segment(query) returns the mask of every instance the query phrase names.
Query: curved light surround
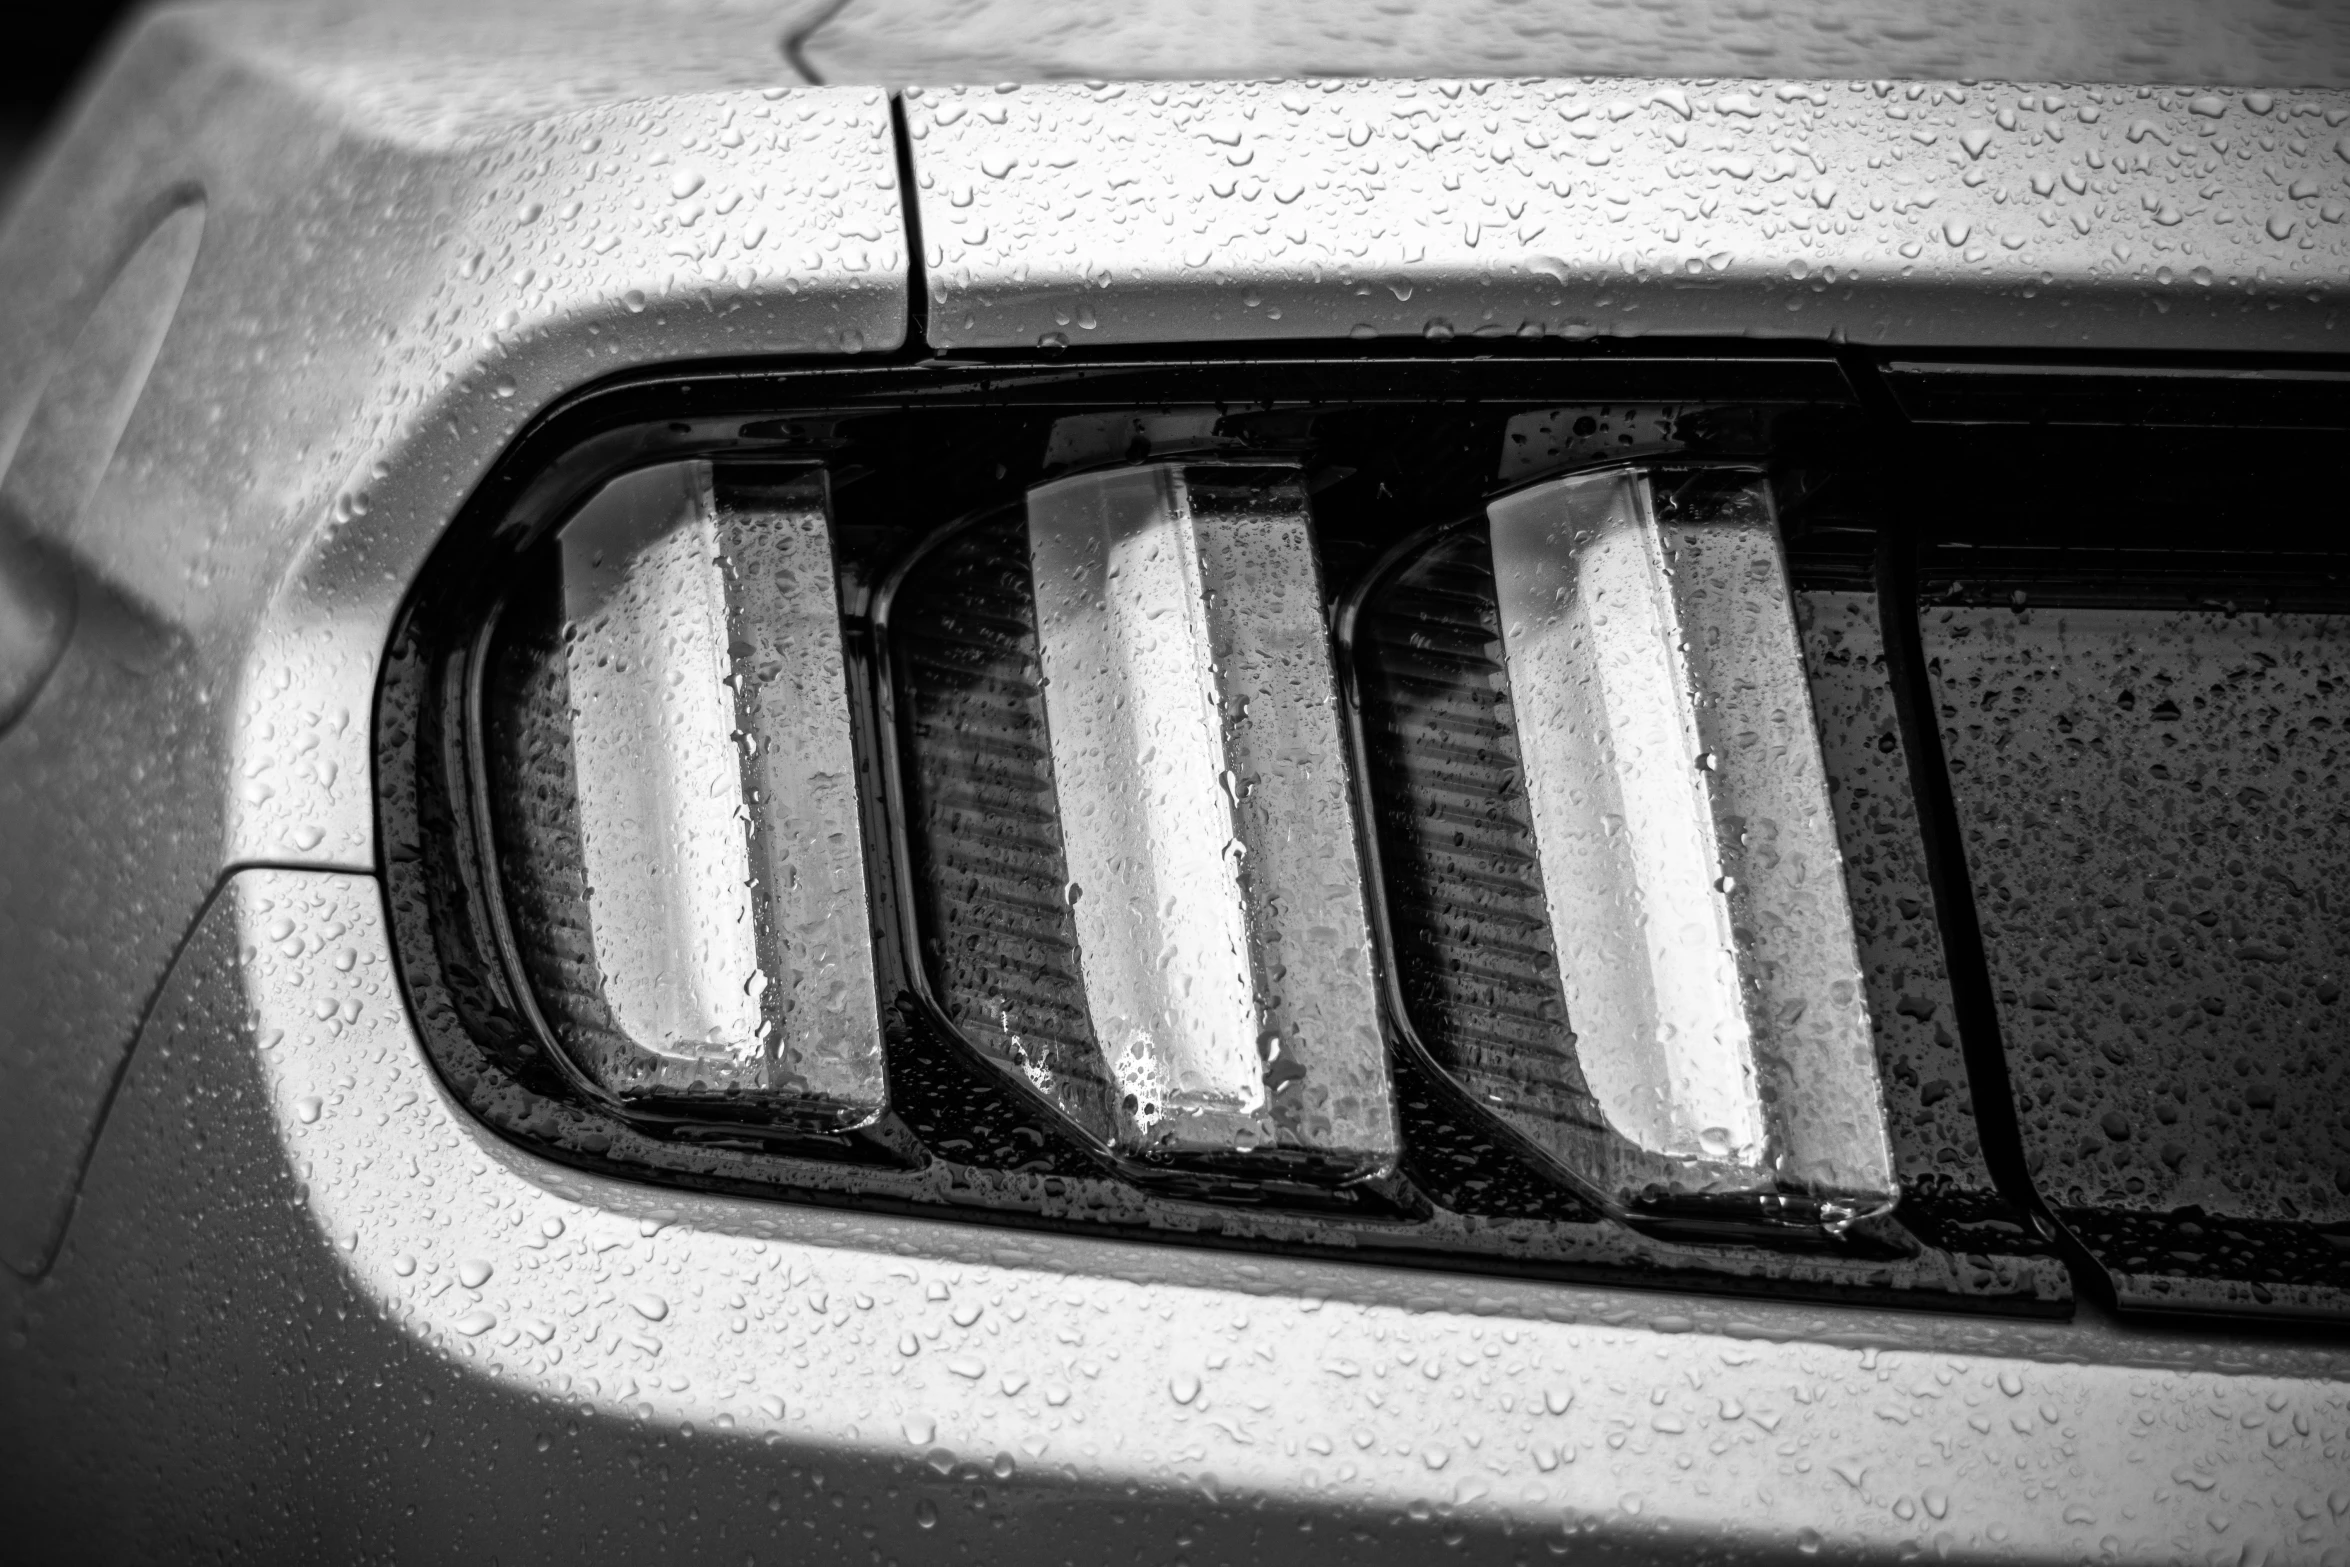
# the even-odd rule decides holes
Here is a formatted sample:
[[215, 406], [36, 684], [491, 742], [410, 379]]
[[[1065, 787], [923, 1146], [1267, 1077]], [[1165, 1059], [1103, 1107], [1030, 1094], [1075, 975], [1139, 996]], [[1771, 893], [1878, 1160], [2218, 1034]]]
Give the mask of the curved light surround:
[[509, 930], [544, 1017], [572, 1065], [607, 1094], [649, 1105], [732, 1102], [816, 1129], [840, 1132], [873, 1123], [886, 1104], [843, 658], [822, 473], [795, 469], [718, 495], [708, 462], [646, 469], [610, 482], [573, 517], [541, 560], [554, 579], [509, 605], [488, 725], [501, 864], [509, 886]]
[[1301, 475], [1289, 467], [1210, 468], [1161, 465], [1074, 476], [1029, 492], [1027, 532], [1053, 776], [1086, 1006], [1115, 1097], [1113, 1149], [1172, 1162], [1265, 1152], [1303, 1157], [1346, 1179], [1374, 1177], [1393, 1165], [1397, 1136], [1319, 575]]
[[[1501, 686], [1476, 746], [1497, 790], [1483, 830], [1505, 878], [1424, 853], [1396, 871], [1459, 884], [1424, 890], [1423, 905], [1470, 911], [1452, 927], [1507, 934], [1515, 915], [1498, 888], [1534, 888], [1549, 929], [1510, 935], [1515, 993], [1556, 986], [1548, 1024], [1505, 1051], [1419, 1020], [1439, 1065], [1575, 1182], [1624, 1210], [1665, 1214], [1748, 1208], [1838, 1229], [1897, 1200], [1859, 959], [1772, 501], [1761, 475], [1734, 470], [1616, 470], [1570, 476], [1492, 502], [1483, 541], [1449, 533], [1381, 591], [1388, 602], [1426, 597], [1425, 624], [1461, 641], [1463, 604], [1482, 599], [1493, 630], [1483, 679]], [[1430, 780], [1468, 721], [1423, 670], [1417, 717], [1382, 742], [1426, 753], [1415, 765]], [[1404, 800], [1380, 805], [1402, 822], [1449, 807], [1406, 782]], [[1464, 968], [1487, 960], [1475, 938], [1439, 934]], [[1481, 541], [1490, 545], [1490, 578], [1454, 559]]]
[[[1371, 593], [1421, 605], [1385, 646], [1457, 644], [1455, 667], [1428, 686], [1402, 818], [1454, 847], [1395, 859], [1384, 895], [1478, 1018], [1454, 1017], [1430, 1052], [1539, 1161], [1626, 1217], [1841, 1228], [1896, 1197], [1850, 911], [1769, 492], [1759, 474], [1722, 468], [1591, 472], [1504, 495], [1478, 526], [1450, 528]], [[1034, 486], [1019, 509], [943, 535], [897, 609], [916, 742], [914, 855], [937, 999], [974, 1050], [1137, 1177], [1369, 1189], [1402, 1154], [1373, 926], [1311, 509], [1295, 464], [1192, 461], [1090, 471]], [[528, 559], [495, 622], [482, 720], [505, 940], [561, 1062], [606, 1102], [653, 1117], [758, 1120], [816, 1140], [879, 1136], [888, 1101], [827, 482], [819, 467], [682, 461], [613, 479]], [[1371, 793], [1396, 795], [1394, 756], [1366, 756]]]

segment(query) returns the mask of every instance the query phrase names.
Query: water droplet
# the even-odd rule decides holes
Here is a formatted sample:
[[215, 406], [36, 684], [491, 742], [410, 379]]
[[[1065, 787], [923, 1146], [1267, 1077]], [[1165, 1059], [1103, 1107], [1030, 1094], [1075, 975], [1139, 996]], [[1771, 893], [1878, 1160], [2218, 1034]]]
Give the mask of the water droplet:
[[457, 1270], [459, 1283], [467, 1289], [478, 1289], [491, 1277], [494, 1270], [489, 1262], [478, 1259], [468, 1259], [460, 1262]]
[[669, 1305], [662, 1297], [647, 1293], [632, 1297], [629, 1303], [633, 1310], [647, 1320], [657, 1322], [665, 1319], [669, 1312]]
[[1182, 1373], [1170, 1379], [1168, 1385], [1170, 1393], [1178, 1404], [1188, 1406], [1195, 1401], [1201, 1390], [1201, 1385], [1197, 1377], [1188, 1373]]
[[456, 1332], [467, 1337], [475, 1337], [495, 1326], [497, 1318], [487, 1310], [476, 1309], [459, 1317], [452, 1325]]

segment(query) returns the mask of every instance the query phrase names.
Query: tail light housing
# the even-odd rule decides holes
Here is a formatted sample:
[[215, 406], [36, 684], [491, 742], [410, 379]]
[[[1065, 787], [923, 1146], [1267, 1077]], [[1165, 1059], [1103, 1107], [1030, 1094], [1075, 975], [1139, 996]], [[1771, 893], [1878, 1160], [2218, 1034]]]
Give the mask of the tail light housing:
[[731, 469], [723, 486], [709, 461], [690, 460], [638, 470], [608, 481], [518, 567], [484, 629], [478, 798], [492, 848], [486, 908], [522, 1003], [584, 1092], [618, 1109], [665, 1117], [772, 1120], [822, 1138], [871, 1127], [887, 1109], [849, 706], [821, 469]]
[[[991, 963], [938, 962], [922, 975], [984, 1058], [1042, 1094], [1075, 1132], [1146, 1180], [1161, 1172], [1346, 1189], [1392, 1175], [1399, 1148], [1320, 576], [1302, 477], [1292, 465], [1139, 464], [1085, 471], [1031, 488], [1017, 515], [953, 528], [942, 567], [918, 551], [877, 607], [892, 695], [925, 718], [894, 733], [893, 760], [921, 845], [918, 899], [930, 914], [929, 946], [943, 954], [957, 928], [1026, 926], [1025, 948], [1055, 955], [1047, 973], [998, 947]], [[899, 642], [900, 625], [963, 625], [993, 612], [1019, 629], [994, 660], [946, 670], [919, 630]], [[1004, 802], [984, 799], [985, 771], [1005, 754], [1017, 756], [1031, 784], [1014, 818], [1033, 836], [1006, 844]], [[951, 730], [927, 716], [949, 682], [992, 681], [997, 722], [966, 708]], [[946, 865], [1020, 848], [1017, 891], [985, 872], [961, 882]], [[1021, 977], [1051, 994], [1004, 994]]]
[[[1391, 937], [1395, 966], [1418, 977], [1397, 1010], [1436, 1065], [1611, 1212], [1843, 1227], [1897, 1202], [1862, 977], [1779, 530], [1766, 477], [1753, 469], [1626, 466], [1586, 470], [1498, 496], [1483, 514], [1410, 546], [1349, 608], [1370, 811], [1387, 830], [1386, 882], [1412, 949]], [[1468, 816], [1480, 831], [1478, 850], [1443, 843], [1444, 823]]]
[[417, 589], [388, 666], [379, 726], [387, 865], [408, 985], [439, 1068], [479, 1115], [538, 1150], [590, 1167], [799, 1200], [1458, 1267], [2062, 1311], [2073, 1265], [2129, 1275], [2095, 1198], [2050, 1203], [2034, 1184], [2072, 1110], [2011, 1097], [2013, 939], [1968, 876], [2003, 874], [1979, 841], [2008, 817], [1978, 735], [1952, 713], [1970, 654], [1937, 604], [1978, 604], [1911, 454], [1983, 434], [1943, 409], [1891, 417], [1830, 360], [1543, 351], [1512, 356], [866, 369], [647, 382], [604, 391], [546, 419], [476, 498]]

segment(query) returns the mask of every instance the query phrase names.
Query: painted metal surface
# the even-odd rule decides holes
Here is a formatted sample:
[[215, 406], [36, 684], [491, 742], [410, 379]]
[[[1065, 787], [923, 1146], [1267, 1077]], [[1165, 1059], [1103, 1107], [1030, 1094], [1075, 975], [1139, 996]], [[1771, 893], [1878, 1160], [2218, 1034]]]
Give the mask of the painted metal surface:
[[448, 1098], [419, 1048], [392, 972], [378, 887], [365, 876], [256, 869], [225, 885], [150, 1023], [62, 1260], [44, 1282], [4, 1284], [0, 1438], [14, 1517], [77, 1530], [89, 1556], [150, 1556], [193, 1536], [327, 1556], [395, 1550], [725, 1549], [757, 1559], [841, 1550], [911, 1559], [1183, 1554], [1206, 1560], [1419, 1559], [1447, 1544], [1498, 1560], [1551, 1546], [1627, 1559], [1683, 1559], [1694, 1550], [1880, 1557], [2338, 1560], [2350, 1547], [2350, 1362], [2339, 1349], [1610, 1292], [1058, 1238], [652, 1189], [570, 1172], [492, 1140]]
[[225, 866], [262, 861], [366, 868], [375, 862], [368, 716], [393, 609], [457, 505], [532, 413], [570, 389], [629, 365], [751, 354], [832, 356], [897, 346], [907, 315], [905, 254], [887, 103], [878, 91], [793, 89], [768, 6], [567, 9], [561, 25], [499, 8], [219, 5], [162, 10], [128, 36], [10, 212], [0, 254], [12, 290], [0, 337], [0, 445], [24, 440], [43, 383], [142, 236], [201, 196], [202, 241], [110, 462], [64, 531], [34, 541], [69, 563], [82, 609], [55, 673], [0, 744], [0, 956], [12, 1005], [0, 1009], [0, 1062], [15, 1089], [0, 1105], [0, 1258], [21, 1271], [44, 1265], [97, 1117], [173, 947]]
[[2340, 154], [2350, 98], [2338, 93], [1936, 83], [1620, 81], [1319, 81], [924, 88], [906, 97], [935, 347], [957, 349], [1296, 339], [1671, 336], [1797, 337], [1917, 346], [2342, 352], [2350, 326], [2350, 163]]
[[[909, 277], [887, 103], [872, 89], [794, 90], [776, 44], [818, 8], [580, 5], [546, 16], [438, 1], [422, 7], [197, 5], [164, 10], [123, 46], [0, 230], [0, 444], [18, 446], [49, 376], [143, 234], [201, 194], [202, 243], [112, 459], [52, 549], [78, 574], [74, 638], [0, 749], [0, 1070], [2, 1493], [24, 1526], [94, 1558], [171, 1555], [225, 1540], [262, 1555], [653, 1549], [1007, 1556], [1424, 1557], [1449, 1543], [1497, 1557], [1558, 1550], [2343, 1561], [2350, 1550], [2350, 1360], [2311, 1342], [1759, 1305], [1234, 1257], [700, 1196], [576, 1174], [500, 1144], [451, 1104], [420, 1053], [387, 959], [368, 781], [370, 700], [395, 605], [460, 501], [535, 412], [607, 372], [659, 362], [887, 351], [905, 340]], [[927, 90], [910, 102], [937, 348], [1490, 333], [1789, 335], [1925, 345], [2335, 352], [2345, 285], [2345, 100], [2317, 92], [1622, 82]], [[60, 1261], [47, 1268], [93, 1127], [145, 1019]]]
[[833, 1124], [867, 1125], [884, 1110], [886, 1093], [831, 535], [820, 470], [799, 469], [755, 500], [718, 495], [706, 461], [642, 468], [606, 484], [563, 528], [556, 546], [560, 596], [527, 649], [508, 642], [485, 724], [495, 756], [484, 781], [508, 898], [504, 916], [563, 1048], [607, 1091], [624, 1096], [740, 1094]]
[[1646, 0], [1635, 8], [1608, 0], [1435, 0], [1368, 6], [1349, 0], [1190, 0], [1185, 5], [1043, 8], [1017, 0], [852, 0], [813, 21], [797, 53], [824, 82], [844, 83], [1251, 79], [1309, 76], [1400, 77], [1623, 77], [1951, 79], [1974, 81], [2142, 81], [2350, 87], [2350, 12], [2295, 0], [2045, 0], [2031, 6], [1922, 0], [1824, 0], [1802, 7], [1757, 5], [1750, 0]]

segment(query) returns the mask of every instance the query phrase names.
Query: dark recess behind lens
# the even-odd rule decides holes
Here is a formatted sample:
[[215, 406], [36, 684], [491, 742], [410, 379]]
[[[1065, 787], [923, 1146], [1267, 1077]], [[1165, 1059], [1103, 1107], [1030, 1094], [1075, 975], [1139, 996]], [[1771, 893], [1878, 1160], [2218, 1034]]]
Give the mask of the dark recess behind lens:
[[89, 0], [86, 4], [42, 9], [36, 21], [23, 18], [12, 28], [7, 49], [0, 51], [0, 204], [9, 198], [28, 153], [62, 107], [99, 50], [132, 7], [131, 0]]
[[2329, 443], [2302, 432], [2242, 429], [2206, 435], [2111, 428], [2028, 432], [1933, 431], [1915, 437], [1917, 458], [1957, 477], [1931, 503], [1918, 537], [1917, 613], [2007, 1061], [2022, 1155], [2039, 1196], [2106, 1271], [2121, 1305], [2321, 1309], [2350, 1288], [2350, 1025], [2338, 997], [2350, 959], [2350, 909], [2336, 892], [2350, 861], [2342, 740], [2350, 714], [2350, 567]]

